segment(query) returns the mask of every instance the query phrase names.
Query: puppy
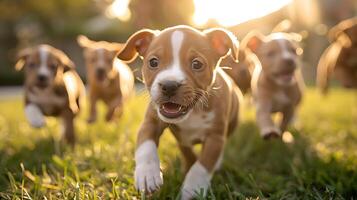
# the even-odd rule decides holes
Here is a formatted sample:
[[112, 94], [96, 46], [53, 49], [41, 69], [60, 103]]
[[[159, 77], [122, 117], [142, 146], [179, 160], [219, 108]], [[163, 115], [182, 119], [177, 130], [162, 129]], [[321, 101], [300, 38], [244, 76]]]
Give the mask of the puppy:
[[80, 108], [80, 99], [84, 92], [84, 86], [79, 76], [74, 69], [74, 63], [61, 51], [48, 45], [41, 45], [34, 47], [21, 50], [18, 55], [18, 60], [15, 66], [17, 70], [25, 69], [25, 81], [24, 85], [25, 91], [25, 114], [30, 124], [34, 127], [39, 128], [45, 126], [45, 120], [44, 116], [53, 116], [63, 118], [64, 136], [67, 142], [73, 145], [75, 142], [74, 123], [74, 119]]
[[318, 64], [317, 77], [317, 84], [321, 89], [323, 93], [327, 93], [329, 80], [333, 74], [337, 80], [346, 88], [357, 88], [357, 17], [355, 17], [350, 19], [343, 21], [331, 29], [329, 33], [331, 44], [324, 52], [321, 57]]
[[245, 50], [240, 50], [239, 53], [238, 62], [234, 60], [231, 56], [227, 56], [223, 58], [220, 65], [227, 74], [233, 79], [240, 89], [243, 94], [250, 92], [251, 84], [251, 75], [253, 71], [256, 64], [256, 60], [252, 54], [246, 54]]
[[[165, 128], [169, 128], [177, 140], [185, 162], [186, 175], [182, 188], [182, 199], [191, 199], [202, 189], [205, 195], [214, 172], [222, 163], [223, 149], [228, 136], [236, 126], [238, 118], [239, 104], [239, 89], [234, 82], [219, 66], [221, 58], [230, 52], [236, 61], [237, 57], [236, 40], [226, 31], [222, 29], [211, 29], [202, 32], [187, 26], [175, 26], [162, 31], [142, 30], [132, 35], [128, 40], [122, 51], [118, 54], [118, 58], [125, 61], [131, 61], [139, 54], [143, 59], [142, 71], [145, 84], [151, 96], [151, 101], [147, 109], [145, 117], [138, 134], [135, 156], [136, 165], [135, 172], [135, 183], [138, 190], [151, 193], [158, 189], [163, 183], [157, 150], [160, 137]], [[203, 144], [203, 149], [197, 157], [192, 148], [193, 144]]]
[[77, 40], [80, 46], [84, 48], [84, 54], [87, 71], [87, 79], [89, 82], [90, 104], [90, 114], [88, 122], [92, 123], [96, 121], [97, 115], [96, 104], [98, 100], [102, 100], [107, 105], [108, 109], [106, 116], [106, 121], [111, 121], [115, 116], [119, 117], [123, 111], [123, 104], [134, 92], [134, 77], [130, 67], [115, 57], [118, 52], [119, 52], [123, 45], [116, 43], [111, 43], [103, 41], [95, 42], [82, 35], [77, 37]]
[[[302, 96], [303, 82], [299, 67], [299, 55], [301, 52], [297, 44], [297, 40], [296, 35], [284, 33], [274, 33], [268, 36], [265, 36], [259, 33], [251, 33], [242, 44], [243, 45], [256, 55], [260, 62], [260, 64], [255, 67], [253, 74], [251, 83], [253, 98], [255, 102], [257, 111], [256, 114], [257, 121], [262, 137], [266, 139], [274, 137], [280, 137], [287, 127], [294, 115], [295, 109], [301, 100]], [[279, 127], [275, 125], [270, 114], [278, 112], [282, 114], [282, 120]]]

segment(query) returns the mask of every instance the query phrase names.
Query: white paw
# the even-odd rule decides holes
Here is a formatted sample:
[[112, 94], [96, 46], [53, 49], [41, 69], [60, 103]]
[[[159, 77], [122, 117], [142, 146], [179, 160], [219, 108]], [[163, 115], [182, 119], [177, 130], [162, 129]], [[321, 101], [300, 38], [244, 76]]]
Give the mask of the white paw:
[[152, 140], [148, 140], [141, 144], [136, 151], [135, 156], [136, 166], [134, 175], [135, 179], [135, 183], [136, 189], [142, 192], [147, 192], [151, 193], [159, 189], [163, 182], [162, 174], [160, 170], [160, 166], [159, 159], [157, 153], [157, 149], [156, 145]]
[[206, 169], [198, 160], [191, 168], [187, 174], [184, 181], [183, 186], [181, 190], [181, 200], [187, 200], [191, 199], [195, 197], [199, 194], [203, 194], [203, 196], [206, 196], [208, 188], [209, 188], [212, 175]]
[[39, 128], [43, 127], [45, 124], [45, 120], [44, 116], [41, 111], [39, 107], [33, 104], [28, 104], [25, 108], [25, 114], [28, 121], [32, 127]]
[[144, 164], [137, 166], [136, 165], [135, 174], [135, 181], [136, 189], [142, 192], [147, 192], [152, 193], [159, 189], [160, 187], [163, 183], [162, 173], [161, 173], [159, 165], [155, 163], [146, 163], [148, 164]]

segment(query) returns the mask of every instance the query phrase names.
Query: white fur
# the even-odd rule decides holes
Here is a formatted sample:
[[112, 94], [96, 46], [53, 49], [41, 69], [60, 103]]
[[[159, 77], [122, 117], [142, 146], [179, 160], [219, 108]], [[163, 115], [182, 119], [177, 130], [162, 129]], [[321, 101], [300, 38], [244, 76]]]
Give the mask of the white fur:
[[[155, 100], [160, 96], [160, 90], [159, 83], [166, 80], [175, 81], [182, 83], [184, 83], [184, 82], [186, 78], [185, 74], [181, 68], [180, 60], [180, 56], [179, 56], [184, 37], [184, 33], [181, 31], [174, 31], [171, 36], [171, 41], [173, 60], [170, 66], [169, 66], [164, 70], [158, 73], [155, 78], [150, 90], [151, 97]], [[159, 117], [164, 121], [170, 123], [167, 118], [166, 118], [159, 114]]]
[[34, 104], [28, 104], [25, 108], [25, 115], [27, 119], [31, 126], [35, 127], [36, 128], [40, 128], [44, 126], [45, 125], [45, 121], [44, 116], [41, 111], [39, 107]]
[[272, 132], [274, 132], [280, 135], [281, 135], [281, 132], [279, 128], [273, 126], [271, 127], [266, 127], [262, 128], [261, 132], [261, 136], [265, 136]]
[[278, 44], [282, 50], [282, 58], [285, 59], [293, 59], [293, 60], [295, 59], [295, 55], [294, 55], [287, 49], [287, 45], [285, 40], [281, 39], [277, 39], [279, 40], [276, 40]]
[[96, 50], [96, 51], [98, 55], [98, 65], [100, 66], [104, 66], [105, 64], [105, 50], [101, 48], [97, 49]]
[[187, 174], [184, 181], [183, 186], [181, 190], [181, 200], [187, 200], [191, 199], [196, 196], [198, 196], [195, 194], [200, 194], [202, 190], [204, 196], [206, 196], [208, 188], [209, 188], [211, 179], [212, 178], [212, 174], [208, 172], [206, 168], [198, 161], [196, 161], [196, 162], [191, 168]]
[[49, 51], [47, 47], [45, 46], [41, 46], [39, 49], [40, 61], [40, 65], [39, 69], [38, 74], [41, 75], [48, 77], [50, 74], [50, 70], [49, 70], [47, 65], [48, 61], [48, 51]]
[[[211, 128], [212, 127], [212, 123], [215, 117], [215, 113], [213, 111], [207, 112], [200, 111], [196, 111], [191, 114], [185, 119], [177, 124], [181, 131], [179, 136], [181, 145], [190, 146], [192, 145], [194, 140], [204, 141], [205, 134], [207, 133], [206, 130]], [[206, 117], [202, 116], [206, 115]]]
[[163, 183], [162, 174], [160, 170], [160, 165], [159, 158], [157, 152], [157, 148], [155, 142], [151, 140], [147, 140], [138, 147], [135, 154], [135, 160], [136, 164], [134, 176], [135, 176], [135, 183], [136, 189], [140, 191], [153, 192], [159, 188]]

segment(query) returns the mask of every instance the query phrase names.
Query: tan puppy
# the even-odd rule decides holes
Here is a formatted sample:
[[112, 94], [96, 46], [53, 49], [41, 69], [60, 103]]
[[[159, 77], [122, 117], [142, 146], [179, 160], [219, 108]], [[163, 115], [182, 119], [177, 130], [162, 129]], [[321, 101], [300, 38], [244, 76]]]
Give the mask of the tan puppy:
[[331, 44], [324, 52], [321, 57], [318, 65], [317, 76], [317, 84], [325, 94], [327, 92], [329, 80], [333, 74], [336, 79], [340, 81], [343, 86], [347, 88], [357, 88], [357, 17], [355, 17], [350, 19], [343, 21], [331, 29], [329, 33]]
[[88, 120], [89, 123], [95, 122], [97, 117], [96, 104], [98, 100], [103, 100], [106, 105], [107, 105], [108, 109], [106, 116], [106, 121], [111, 121], [115, 116], [119, 117], [123, 111], [123, 104], [134, 92], [134, 77], [132, 72], [128, 65], [116, 58], [116, 54], [120, 51], [123, 45], [116, 43], [111, 43], [103, 41], [96, 42], [90, 40], [86, 37], [81, 35], [77, 39], [80, 46], [84, 48], [84, 54], [87, 70], [87, 79], [89, 82], [90, 104], [90, 116]]
[[34, 47], [21, 50], [18, 55], [18, 60], [15, 66], [17, 70], [25, 69], [25, 114], [30, 124], [34, 127], [39, 128], [45, 126], [45, 120], [44, 116], [58, 116], [63, 119], [64, 131], [64, 138], [71, 144], [75, 144], [75, 138], [73, 121], [80, 108], [80, 98], [84, 91], [84, 87], [80, 78], [74, 69], [74, 65], [72, 62], [63, 52], [48, 45], [41, 45]]
[[[221, 29], [212, 29], [201, 32], [187, 26], [175, 26], [162, 31], [142, 30], [136, 33], [129, 38], [124, 49], [117, 55], [121, 60], [131, 61], [139, 54], [143, 59], [143, 65], [142, 70], [145, 84], [151, 96], [151, 101], [138, 134], [135, 158], [136, 163], [135, 178], [136, 188], [141, 191], [152, 192], [158, 189], [163, 182], [160, 170], [160, 164], [157, 150], [160, 136], [165, 128], [169, 128], [176, 138], [184, 158], [187, 172], [182, 188], [182, 199], [190, 199], [201, 189], [206, 193], [209, 186], [213, 173], [221, 163], [224, 145], [228, 136], [236, 126], [238, 118], [239, 102], [238, 96], [239, 90], [229, 76], [219, 67], [220, 59], [230, 51], [236, 60], [236, 41], [229, 33]], [[203, 144], [202, 152], [197, 157], [191, 146], [199, 143]]]
[[[285, 33], [274, 33], [268, 36], [264, 36], [258, 33], [252, 33], [245, 42], [241, 42], [256, 55], [261, 64], [256, 66], [253, 73], [252, 82], [252, 92], [257, 108], [256, 118], [261, 134], [265, 139], [273, 137], [280, 137], [281, 135], [286, 129], [294, 114], [296, 106], [298, 105], [302, 97], [303, 80], [300, 71], [298, 67], [299, 63], [299, 49], [294, 35]], [[279, 127], [275, 125], [270, 114], [277, 112], [282, 113], [282, 120]]]
[[223, 58], [220, 65], [229, 76], [233, 79], [240, 89], [244, 95], [249, 92], [250, 92], [251, 84], [251, 75], [253, 71], [256, 64], [255, 58], [256, 57], [251, 54], [246, 54], [245, 50], [241, 50], [240, 49], [239, 54], [238, 62], [236, 61], [230, 56]]

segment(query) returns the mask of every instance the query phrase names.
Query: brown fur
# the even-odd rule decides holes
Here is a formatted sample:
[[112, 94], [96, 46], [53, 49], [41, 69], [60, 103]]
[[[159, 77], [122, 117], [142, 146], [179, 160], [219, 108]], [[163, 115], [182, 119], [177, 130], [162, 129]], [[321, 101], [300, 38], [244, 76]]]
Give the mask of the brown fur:
[[[98, 42], [90, 40], [86, 37], [81, 35], [78, 38], [79, 45], [84, 48], [84, 55], [86, 63], [87, 74], [87, 78], [89, 82], [90, 104], [90, 115], [88, 121], [89, 123], [96, 122], [97, 114], [96, 104], [98, 100], [102, 100], [107, 105], [108, 109], [106, 116], [106, 120], [109, 121], [113, 120], [115, 116], [119, 117], [123, 111], [123, 104], [134, 92], [134, 78], [131, 69], [127, 65], [116, 58], [116, 55], [124, 45], [116, 43], [111, 43], [103, 41]], [[97, 72], [102, 70], [101, 75]]]

